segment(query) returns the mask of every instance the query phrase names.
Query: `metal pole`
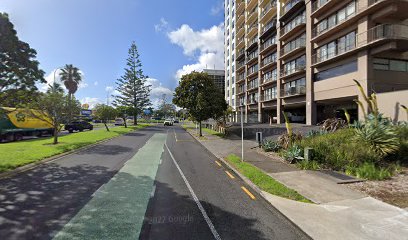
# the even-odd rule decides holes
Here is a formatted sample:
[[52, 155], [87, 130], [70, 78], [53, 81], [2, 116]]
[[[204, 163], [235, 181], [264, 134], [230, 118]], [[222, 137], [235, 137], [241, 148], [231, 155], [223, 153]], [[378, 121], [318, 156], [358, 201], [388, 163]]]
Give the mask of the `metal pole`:
[[243, 107], [241, 107], [241, 161], [244, 161], [244, 137], [243, 122]]

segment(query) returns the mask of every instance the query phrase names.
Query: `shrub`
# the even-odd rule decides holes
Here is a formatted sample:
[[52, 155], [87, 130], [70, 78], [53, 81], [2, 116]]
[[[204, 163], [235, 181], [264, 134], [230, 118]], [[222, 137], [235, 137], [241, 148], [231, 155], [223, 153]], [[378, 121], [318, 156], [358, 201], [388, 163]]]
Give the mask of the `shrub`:
[[330, 132], [334, 132], [340, 129], [346, 128], [348, 125], [346, 121], [342, 119], [338, 118], [329, 118], [331, 119], [327, 119], [321, 123], [321, 128], [323, 131]]
[[303, 149], [299, 146], [295, 144], [293, 145], [292, 145], [287, 149], [282, 152], [282, 155], [285, 160], [291, 163], [292, 163], [296, 160], [300, 160], [303, 159]]
[[265, 139], [263, 142], [262, 147], [265, 152], [278, 152], [281, 148], [281, 147], [278, 143], [278, 142], [271, 140]]
[[364, 162], [377, 162], [382, 158], [377, 154], [365, 143], [351, 141], [355, 134], [353, 129], [341, 129], [341, 130], [331, 133], [310, 138], [306, 138], [297, 143], [303, 148], [310, 147], [314, 149], [313, 160], [317, 161], [323, 167], [341, 171], [344, 170], [346, 165], [350, 165], [357, 166]]
[[322, 130], [311, 130], [305, 134], [305, 137], [308, 138], [314, 137], [326, 134], [328, 133], [327, 131], [320, 129]]
[[320, 164], [316, 161], [308, 161], [304, 159], [300, 160], [302, 161], [297, 162], [298, 169], [299, 168], [303, 170], [319, 170], [320, 168]]
[[374, 115], [370, 114], [367, 118], [365, 122], [358, 124], [355, 128], [355, 138], [354, 138], [356, 142], [363, 142], [370, 146], [372, 149], [382, 157], [383, 157], [398, 151], [400, 143], [400, 140], [397, 136], [396, 127], [392, 124], [390, 120], [384, 118], [380, 115]]
[[346, 174], [355, 176], [362, 179], [375, 180], [382, 180], [390, 178], [393, 174], [394, 170], [390, 168], [377, 167], [374, 163], [366, 162], [361, 165], [357, 167], [348, 167], [346, 170]]
[[293, 133], [290, 135], [287, 133], [280, 135], [277, 142], [283, 149], [288, 149], [292, 144], [301, 140], [302, 139], [302, 135], [299, 133]]

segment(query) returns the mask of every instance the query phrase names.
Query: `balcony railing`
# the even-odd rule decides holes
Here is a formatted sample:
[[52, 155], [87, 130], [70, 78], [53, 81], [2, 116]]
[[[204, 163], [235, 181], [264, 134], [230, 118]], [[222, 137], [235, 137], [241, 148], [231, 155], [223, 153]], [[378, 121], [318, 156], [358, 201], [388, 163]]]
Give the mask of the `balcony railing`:
[[247, 56], [247, 63], [250, 62], [256, 58], [258, 58], [259, 54], [258, 51], [254, 51], [256, 52], [253, 52]]
[[306, 67], [305, 65], [298, 65], [293, 68], [289, 69], [285, 70], [287, 69], [282, 69], [281, 72], [281, 77], [285, 77], [296, 73], [299, 72], [303, 71], [307, 68]]
[[245, 62], [243, 61], [239, 62], [237, 62], [236, 69], [239, 69], [245, 65]]
[[256, 15], [258, 15], [258, 11], [254, 11], [252, 12], [248, 15], [247, 22], [250, 18], [251, 20], [254, 15], [258, 16]]
[[283, 56], [295, 50], [300, 48], [304, 48], [306, 45], [306, 39], [302, 37], [297, 39], [293, 41], [292, 41], [285, 45], [281, 51], [281, 56]]
[[257, 104], [259, 99], [259, 97], [257, 96], [255, 97], [248, 97], [247, 104]]
[[277, 22], [276, 18], [274, 18], [265, 25], [264, 25], [262, 29], [262, 33], [264, 33], [270, 29], [274, 27], [276, 27], [276, 20]]
[[237, 79], [236, 82], [239, 82], [245, 80], [246, 76], [244, 72], [243, 74], [237, 75]]
[[261, 13], [261, 17], [264, 17], [272, 8], [276, 7], [277, 3], [276, 1], [273, 1], [269, 3], [262, 9]]
[[304, 14], [301, 14], [295, 18], [290, 22], [283, 27], [281, 31], [281, 36], [282, 36], [289, 32], [298, 26], [306, 23], [306, 18]]
[[258, 42], [258, 36], [253, 37], [248, 43], [248, 47], [247, 45], [248, 48], [253, 45], [253, 44]]
[[249, 26], [247, 30], [247, 34], [251, 32], [253, 29], [257, 29], [258, 27], [258, 25], [256, 21], [255, 23], [254, 23], [250, 26]]
[[253, 89], [258, 88], [259, 84], [259, 80], [257, 79], [255, 79], [248, 82], [248, 91]]
[[272, 94], [266, 94], [261, 96], [261, 101], [268, 101], [275, 100], [277, 99], [277, 95], [276, 93], [274, 94], [270, 93]]
[[305, 1], [303, 0], [292, 0], [288, 1], [284, 7], [281, 15], [283, 16], [284, 15], [298, 3], [301, 2]]
[[262, 66], [265, 66], [271, 63], [273, 63], [277, 61], [277, 57], [276, 54], [272, 54], [268, 56], [269, 57], [264, 58], [262, 62]]
[[323, 6], [328, 2], [332, 0], [317, 0], [313, 2], [312, 5], [312, 12], [314, 12], [320, 8], [321, 7]]
[[263, 83], [273, 82], [277, 81], [277, 75], [275, 74], [271, 74], [267, 76], [264, 76], [262, 79], [262, 83], [265, 84]]
[[282, 89], [281, 92], [281, 96], [286, 97], [299, 95], [303, 95], [306, 94], [306, 86], [304, 85], [301, 85], [297, 86], [291, 87], [287, 89]]
[[357, 35], [355, 41], [350, 44], [342, 46], [337, 44], [331, 49], [326, 52], [315, 53], [312, 57], [312, 64], [316, 64], [336, 57], [340, 55], [351, 51], [357, 48], [363, 47], [377, 41], [398, 39], [403, 40], [408, 40], [408, 25], [396, 24], [383, 24], [370, 29], [368, 31], [361, 33]]
[[262, 50], [266, 49], [267, 48], [272, 45], [275, 45], [276, 43], [276, 36], [274, 36], [270, 38], [262, 44], [261, 49]]

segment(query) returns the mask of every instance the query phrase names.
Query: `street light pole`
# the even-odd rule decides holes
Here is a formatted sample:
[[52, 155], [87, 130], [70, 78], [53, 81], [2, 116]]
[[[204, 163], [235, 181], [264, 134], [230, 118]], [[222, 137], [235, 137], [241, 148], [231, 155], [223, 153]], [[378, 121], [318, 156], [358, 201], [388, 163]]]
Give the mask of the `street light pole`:
[[244, 137], [243, 122], [243, 106], [241, 106], [241, 161], [244, 161]]

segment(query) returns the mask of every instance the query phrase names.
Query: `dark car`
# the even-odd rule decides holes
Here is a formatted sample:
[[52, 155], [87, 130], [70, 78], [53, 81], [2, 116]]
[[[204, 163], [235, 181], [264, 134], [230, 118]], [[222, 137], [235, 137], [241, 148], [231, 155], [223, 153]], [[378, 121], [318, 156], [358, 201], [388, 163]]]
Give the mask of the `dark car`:
[[84, 121], [76, 121], [69, 124], [66, 124], [64, 128], [66, 130], [70, 132], [68, 133], [71, 133], [75, 131], [77, 131], [81, 132], [86, 129], [93, 130], [93, 125], [88, 122]]

